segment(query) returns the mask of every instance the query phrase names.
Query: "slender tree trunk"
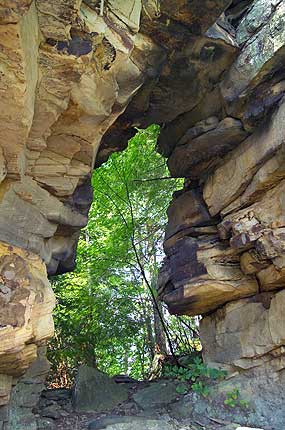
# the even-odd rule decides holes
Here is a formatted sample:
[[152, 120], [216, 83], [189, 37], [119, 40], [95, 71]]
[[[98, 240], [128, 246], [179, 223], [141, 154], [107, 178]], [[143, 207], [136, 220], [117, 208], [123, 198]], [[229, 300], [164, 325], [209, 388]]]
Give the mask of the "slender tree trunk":
[[129, 358], [128, 354], [128, 350], [125, 350], [124, 357], [124, 373], [127, 375], [129, 371], [129, 365], [128, 358]]
[[[165, 323], [163, 311], [162, 304], [159, 299], [154, 296], [152, 299], [152, 303], [154, 320], [154, 326], [155, 340], [157, 347], [158, 345], [159, 351], [163, 354], [167, 354], [167, 348], [165, 328]], [[156, 290], [158, 267], [156, 251], [150, 259], [152, 266], [151, 283], [151, 287], [153, 291], [157, 291]], [[155, 244], [150, 242], [150, 253], [154, 247], [155, 249]]]
[[145, 317], [145, 321], [147, 334], [147, 344], [151, 358], [152, 359], [153, 359], [155, 352], [155, 337], [153, 332], [153, 328], [151, 318], [149, 314], [148, 313]]
[[[157, 306], [153, 303], [154, 324], [155, 340], [155, 342], [159, 349], [161, 353], [166, 354], [167, 352], [166, 338], [164, 328], [161, 321], [161, 316], [163, 319], [163, 311], [161, 302], [157, 301]], [[157, 309], [157, 308], [158, 306], [159, 310], [159, 313]], [[160, 311], [160, 316], [159, 314]]]

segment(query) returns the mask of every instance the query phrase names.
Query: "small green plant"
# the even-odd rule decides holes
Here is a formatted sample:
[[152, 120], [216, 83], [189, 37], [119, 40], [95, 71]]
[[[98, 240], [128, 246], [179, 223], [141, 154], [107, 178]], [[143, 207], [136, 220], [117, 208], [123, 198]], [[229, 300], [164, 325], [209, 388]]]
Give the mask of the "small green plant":
[[189, 380], [191, 377], [191, 373], [189, 369], [188, 368], [180, 367], [176, 365], [175, 366], [167, 365], [164, 367], [163, 376], [171, 378], [176, 379], [183, 382], [189, 381]]
[[[179, 381], [187, 383], [192, 382], [192, 389], [196, 392], [205, 397], [209, 394], [209, 389], [207, 385], [207, 380], [212, 379], [220, 379], [225, 377], [226, 373], [227, 372], [216, 369], [207, 367], [200, 358], [196, 357], [194, 358], [193, 363], [189, 364], [185, 367], [180, 366], [176, 365], [168, 365], [164, 366], [163, 376], [175, 379]], [[176, 391], [180, 394], [185, 394], [180, 391], [179, 384]]]
[[177, 393], [183, 395], [187, 394], [189, 390], [189, 388], [188, 384], [182, 383], [178, 385], [177, 384], [176, 391]]
[[240, 407], [244, 409], [248, 409], [249, 407], [249, 403], [245, 400], [240, 398], [240, 393], [238, 389], [235, 389], [231, 391], [226, 393], [226, 398], [224, 401], [224, 403], [225, 405], [230, 407], [231, 408]]
[[244, 409], [249, 409], [249, 402], [243, 399], [242, 398], [239, 402], [240, 407]]
[[192, 389], [197, 393], [203, 396], [203, 397], [207, 397], [209, 394], [209, 388], [204, 382], [200, 381], [193, 383], [192, 385]]

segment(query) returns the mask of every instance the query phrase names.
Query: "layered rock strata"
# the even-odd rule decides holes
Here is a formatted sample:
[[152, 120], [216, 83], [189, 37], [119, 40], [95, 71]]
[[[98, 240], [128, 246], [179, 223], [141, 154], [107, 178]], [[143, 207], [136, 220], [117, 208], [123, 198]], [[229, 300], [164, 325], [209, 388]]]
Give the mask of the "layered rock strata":
[[[114, 151], [123, 149], [136, 128], [156, 122], [162, 126], [159, 149], [168, 159], [170, 171], [173, 176], [186, 178], [184, 189], [176, 194], [170, 207], [165, 246], [167, 256], [159, 281], [159, 293], [174, 313], [193, 315], [204, 314], [201, 330], [206, 360], [242, 372], [246, 369], [265, 366], [277, 381], [282, 372], [283, 340], [272, 321], [277, 320], [282, 327], [284, 317], [278, 308], [284, 285], [284, 224], [283, 191], [285, 178], [283, 164], [284, 159], [285, 27], [285, 0], [213, 0], [209, 1], [135, 0], [56, 0], [48, 2], [41, 0], [4, 0], [0, 6], [0, 215], [0, 277], [1, 322], [0, 333], [0, 401], [2, 405], [9, 403], [12, 384], [17, 393], [17, 381], [37, 356], [38, 350], [53, 331], [51, 316], [54, 299], [45, 275], [72, 271], [80, 229], [87, 223], [88, 210], [92, 200], [90, 178], [93, 167], [98, 166]], [[237, 340], [238, 347], [224, 358], [220, 351], [228, 347], [232, 321], [241, 318], [246, 308], [255, 315], [240, 328], [238, 322], [232, 327], [241, 333]], [[259, 348], [260, 319], [272, 333], [265, 337], [266, 348]], [[208, 332], [216, 342], [216, 347], [209, 349]], [[252, 336], [246, 340], [242, 335], [247, 328]], [[5, 430], [15, 427], [5, 418]]]
[[0, 418], [0, 429], [32, 428], [31, 418], [22, 413], [35, 404], [23, 405], [24, 410], [18, 411], [26, 385], [19, 380], [37, 357], [39, 348], [53, 333], [52, 311], [55, 301], [47, 279], [46, 267], [49, 274], [61, 273], [73, 269], [77, 242], [81, 228], [86, 225], [88, 210], [93, 197], [90, 185], [90, 178], [101, 138], [125, 109], [128, 103], [148, 76], [154, 76], [164, 58], [163, 50], [146, 35], [138, 34], [141, 7], [140, 2], [112, 4], [105, 8], [103, 17], [99, 14], [98, 2], [67, 1], [63, 0], [53, 2], [22, 0], [16, 2], [8, 0], [0, 4], [0, 121], [1, 127], [0, 150], [0, 252], [1, 300], [0, 359], [0, 405], [10, 404], [12, 409]]
[[[160, 149], [169, 157], [168, 162], [172, 175], [186, 177], [184, 189], [176, 193], [168, 211], [169, 220], [164, 245], [167, 256], [160, 274], [158, 289], [160, 296], [167, 304], [172, 314], [203, 315], [201, 322], [201, 336], [205, 360], [210, 365], [226, 369], [240, 381], [242, 377], [256, 388], [250, 398], [258, 403], [264, 402], [264, 413], [271, 415], [272, 405], [280, 405], [285, 374], [284, 303], [285, 272], [284, 265], [284, 212], [284, 147], [285, 143], [284, 52], [285, 5], [284, 1], [266, 2], [255, 0], [235, 24], [235, 39], [241, 48], [238, 55], [218, 86], [222, 107], [218, 115], [214, 110], [215, 104], [210, 104], [212, 110], [203, 106], [186, 113], [167, 125], [161, 134]], [[274, 423], [280, 430], [285, 421], [285, 412], [282, 420], [271, 417], [266, 421], [267, 425]]]

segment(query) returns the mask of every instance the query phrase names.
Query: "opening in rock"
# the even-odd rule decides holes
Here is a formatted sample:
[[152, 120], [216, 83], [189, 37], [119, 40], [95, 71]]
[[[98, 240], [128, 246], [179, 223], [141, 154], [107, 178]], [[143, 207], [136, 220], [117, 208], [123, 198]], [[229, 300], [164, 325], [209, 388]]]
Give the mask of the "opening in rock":
[[[0, 402], [0, 430], [84, 429], [131, 430], [183, 429], [234, 430], [240, 425], [271, 430], [285, 430], [285, 331], [284, 156], [285, 80], [285, 0], [68, 0], [0, 1]], [[91, 176], [94, 168], [103, 165], [111, 153], [124, 149], [138, 127], [144, 129], [151, 124], [160, 124], [159, 152], [166, 157], [171, 177], [185, 179], [171, 199], [174, 179], [153, 180], [152, 175], [158, 155], [134, 152], [115, 156], [93, 175], [98, 198], [90, 213], [90, 224], [81, 235], [77, 268], [73, 275], [64, 275], [54, 283], [59, 303], [56, 313], [61, 329], [53, 342], [51, 385], [70, 386], [77, 368], [74, 398], [81, 399], [72, 410], [69, 389], [47, 390], [39, 400], [49, 366], [46, 357], [46, 344], [53, 334], [53, 312], [55, 296], [47, 277], [73, 271], [78, 239], [88, 220], [87, 213], [92, 200]], [[154, 304], [160, 297], [173, 315], [193, 317], [202, 315], [199, 326], [204, 362], [197, 356], [191, 362], [179, 361], [180, 345], [193, 345], [193, 327], [174, 319]], [[159, 202], [168, 205], [168, 220], [153, 210]], [[119, 372], [142, 380], [137, 383], [120, 375], [115, 382], [111, 377]], [[151, 373], [153, 378], [161, 372], [162, 360], [165, 365], [163, 379], [144, 380]], [[145, 132], [154, 146], [155, 127]], [[165, 225], [164, 260], [161, 249], [163, 224]], [[156, 289], [153, 274], [160, 268]], [[165, 316], [164, 324], [158, 317], [160, 312]], [[174, 350], [174, 360], [166, 358]], [[160, 176], [170, 175], [161, 168]], [[96, 412], [90, 405], [96, 399]]]
[[158, 298], [157, 285], [158, 272], [164, 258], [163, 247], [164, 232], [167, 221], [167, 209], [173, 193], [184, 184], [182, 180], [170, 178], [165, 159], [157, 153], [156, 148], [159, 127], [154, 125], [138, 132], [124, 152], [113, 154], [106, 163], [94, 171], [92, 181], [94, 192], [94, 200], [89, 213], [89, 221], [87, 227], [83, 230], [78, 244], [76, 269], [72, 272], [52, 278], [52, 285], [57, 297], [57, 306], [54, 313], [56, 334], [50, 343], [48, 355], [52, 366], [49, 382], [52, 387], [70, 386], [73, 382], [74, 373], [81, 364], [97, 367], [111, 376], [122, 374], [141, 380], [157, 377], [161, 375], [161, 366], [164, 359], [172, 353], [178, 356], [199, 349], [199, 339], [195, 336], [196, 324], [192, 318], [171, 316]]

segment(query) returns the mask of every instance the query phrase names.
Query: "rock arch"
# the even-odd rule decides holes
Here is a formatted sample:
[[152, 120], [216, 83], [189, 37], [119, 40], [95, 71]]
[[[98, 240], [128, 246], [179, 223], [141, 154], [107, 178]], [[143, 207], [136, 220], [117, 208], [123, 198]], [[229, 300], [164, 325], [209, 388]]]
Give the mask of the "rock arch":
[[[238, 374], [252, 376], [262, 385], [273, 380], [277, 393], [284, 380], [285, 315], [284, 208], [285, 75], [285, 2], [281, 0], [247, 0], [178, 1], [166, 0], [110, 0], [105, 3], [104, 15], [100, 15], [100, 2], [96, 0], [5, 0], [0, 6], [0, 218], [0, 429], [36, 429], [36, 423], [30, 411], [37, 397], [47, 366], [44, 356], [44, 344], [53, 331], [51, 313], [55, 302], [46, 275], [72, 270], [79, 232], [86, 223], [91, 200], [90, 177], [92, 169], [105, 161], [111, 152], [122, 149], [134, 132], [133, 126], [145, 126], [154, 122], [163, 125], [158, 149], [167, 157], [172, 176], [186, 177], [184, 189], [175, 195], [170, 207], [165, 242], [166, 259], [160, 275], [159, 293], [173, 313], [204, 314], [201, 329], [205, 359]], [[32, 398], [22, 400], [27, 384], [34, 385]]]

